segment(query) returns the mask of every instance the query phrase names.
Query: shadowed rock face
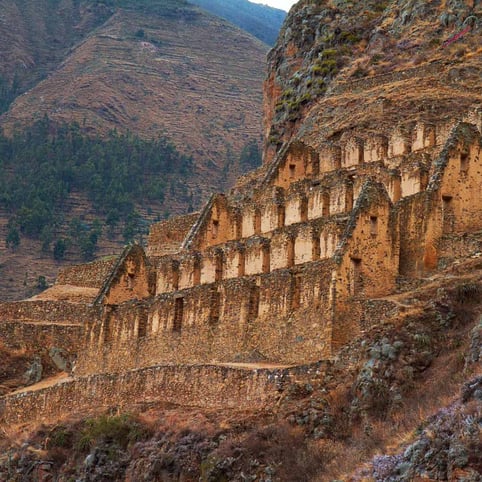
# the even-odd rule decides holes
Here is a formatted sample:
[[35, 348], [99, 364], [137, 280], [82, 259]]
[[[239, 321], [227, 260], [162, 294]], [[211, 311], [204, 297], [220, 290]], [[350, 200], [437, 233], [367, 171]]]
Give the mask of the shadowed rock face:
[[[378, 130], [403, 118], [407, 120], [415, 117], [438, 118], [450, 111], [452, 115], [467, 110], [467, 106], [481, 101], [479, 74], [481, 56], [477, 54], [481, 41], [480, 21], [482, 13], [480, 2], [466, 1], [437, 2], [399, 1], [382, 2], [370, 1], [353, 2], [337, 1], [300, 1], [291, 11], [286, 20], [275, 47], [269, 54], [264, 106], [265, 162], [270, 162], [284, 142], [299, 134], [310, 139], [310, 145], [317, 139], [329, 139], [344, 128], [362, 124], [364, 128]], [[393, 76], [384, 80], [378, 76], [388, 74]], [[367, 93], [366, 86], [379, 87]], [[437, 62], [441, 63], [439, 70], [434, 72]], [[361, 86], [363, 97], [358, 95]]]

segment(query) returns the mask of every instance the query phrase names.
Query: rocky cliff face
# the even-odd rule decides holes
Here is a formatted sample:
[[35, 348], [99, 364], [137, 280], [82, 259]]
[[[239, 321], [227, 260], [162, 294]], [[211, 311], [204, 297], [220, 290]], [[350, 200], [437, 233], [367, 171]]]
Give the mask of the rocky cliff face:
[[[346, 119], [355, 113], [363, 116], [363, 121], [369, 118], [372, 126], [386, 118], [386, 108], [393, 104], [398, 112], [406, 118], [423, 112], [426, 106], [417, 103], [427, 100], [427, 89], [400, 84], [391, 92], [371, 94], [358, 103], [356, 98], [348, 96], [352, 93], [351, 85], [410, 69], [427, 67], [439, 62], [443, 65], [434, 79], [440, 79], [440, 72], [449, 75], [446, 84], [431, 85], [433, 105], [427, 108], [439, 113], [454, 109], [462, 111], [471, 102], [480, 100], [480, 85], [478, 75], [481, 39], [481, 4], [472, 0], [430, 1], [413, 0], [352, 2], [343, 0], [305, 1], [301, 0], [291, 11], [280, 34], [277, 44], [268, 56], [268, 74], [265, 82], [264, 121], [265, 149], [265, 162], [269, 162], [284, 143], [298, 134], [304, 125], [301, 134], [328, 138], [347, 125]], [[461, 87], [465, 83], [471, 86], [474, 96], [469, 100]], [[330, 99], [342, 90], [344, 103], [330, 103]], [[411, 101], [399, 106], [400, 97], [409, 93]], [[446, 97], [444, 90], [453, 81], [453, 89]], [[323, 131], [328, 120], [332, 129]], [[358, 115], [351, 125], [361, 121]], [[463, 73], [458, 69], [463, 65]]]

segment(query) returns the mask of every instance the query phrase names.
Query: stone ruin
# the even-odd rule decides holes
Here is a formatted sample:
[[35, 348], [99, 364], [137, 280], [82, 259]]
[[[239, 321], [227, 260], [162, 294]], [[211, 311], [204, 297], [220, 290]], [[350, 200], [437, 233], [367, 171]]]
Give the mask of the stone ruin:
[[[89, 288], [90, 298], [79, 301], [59, 300], [0, 303], [1, 339], [6, 346], [51, 349], [53, 345], [76, 356], [71, 378], [38, 394], [12, 394], [0, 399], [0, 421], [11, 423], [23, 420], [21, 413], [28, 413], [31, 420], [60, 413], [54, 402], [63, 401], [72, 409], [116, 400], [153, 396], [162, 388], [164, 399], [215, 407], [218, 390], [228, 390], [232, 400], [255, 404], [277, 392], [280, 378], [322, 371], [321, 364], [331, 359], [343, 345], [397, 309], [383, 298], [395, 292], [400, 283], [427, 276], [447, 261], [467, 254], [473, 247], [470, 235], [482, 229], [481, 114], [474, 110], [463, 122], [399, 125], [389, 134], [364, 135], [349, 131], [315, 149], [298, 139], [284, 146], [271, 164], [261, 171], [256, 182], [228, 194], [213, 194], [201, 212], [175, 218], [152, 226], [147, 249], [137, 245], [128, 246], [117, 260], [96, 262], [63, 270], [57, 285]], [[256, 363], [260, 370], [241, 375], [236, 365]], [[189, 377], [195, 371], [215, 381], [209, 385]], [[278, 371], [261, 368], [266, 364], [283, 366]]]

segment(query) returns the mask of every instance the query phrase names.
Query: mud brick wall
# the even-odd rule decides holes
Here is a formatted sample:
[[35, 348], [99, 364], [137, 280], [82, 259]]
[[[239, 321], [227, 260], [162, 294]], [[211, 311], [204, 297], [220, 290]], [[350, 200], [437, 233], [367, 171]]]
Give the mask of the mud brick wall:
[[112, 270], [116, 262], [116, 258], [114, 256], [113, 258], [96, 261], [91, 263], [73, 266], [62, 269], [59, 274], [56, 283], [59, 284], [65, 284], [84, 287], [96, 288], [100, 289]]
[[137, 402], [151, 400], [169, 402], [186, 406], [213, 408], [235, 408], [240, 410], [258, 408], [274, 403], [280, 395], [282, 382], [289, 379], [289, 373], [277, 372], [265, 370], [244, 370], [219, 366], [157, 366], [121, 374], [103, 374], [69, 380], [51, 387], [35, 391], [9, 395], [0, 399], [0, 425], [35, 422], [44, 423], [55, 420], [70, 413], [79, 413], [93, 409], [98, 412], [105, 408], [114, 407], [124, 408]]

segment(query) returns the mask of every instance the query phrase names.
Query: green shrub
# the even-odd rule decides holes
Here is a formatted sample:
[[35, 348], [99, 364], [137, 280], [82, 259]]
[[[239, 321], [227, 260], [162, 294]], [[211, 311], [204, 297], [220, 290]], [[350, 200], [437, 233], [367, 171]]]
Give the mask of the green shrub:
[[134, 442], [148, 438], [151, 434], [150, 430], [130, 415], [127, 414], [116, 416], [112, 416], [104, 415], [97, 418], [88, 419], [84, 428], [80, 433], [80, 437], [75, 444], [77, 449], [81, 451], [86, 451], [97, 443], [102, 442], [112, 443], [124, 449]]

